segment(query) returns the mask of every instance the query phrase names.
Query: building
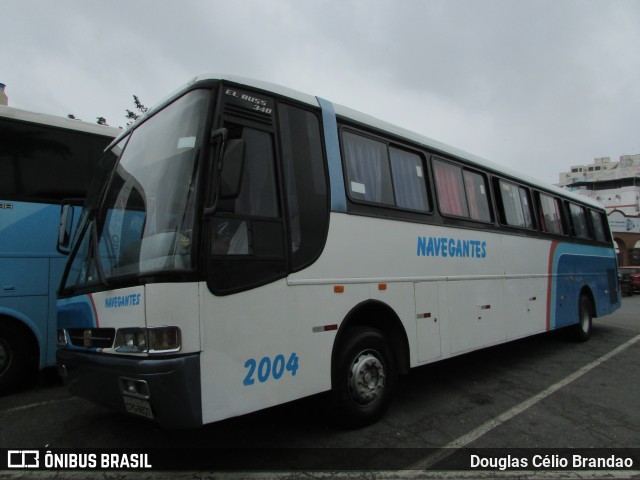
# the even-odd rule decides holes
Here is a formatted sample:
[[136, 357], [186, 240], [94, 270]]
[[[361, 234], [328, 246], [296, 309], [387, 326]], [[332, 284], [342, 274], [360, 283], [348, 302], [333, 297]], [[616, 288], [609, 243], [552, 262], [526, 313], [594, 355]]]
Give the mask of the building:
[[560, 173], [560, 186], [573, 192], [593, 198], [605, 206], [614, 238], [619, 250], [619, 265], [640, 265], [640, 154], [636, 155], [623, 155], [618, 162], [612, 162], [609, 157], [595, 159], [593, 164], [572, 166], [569, 172]]

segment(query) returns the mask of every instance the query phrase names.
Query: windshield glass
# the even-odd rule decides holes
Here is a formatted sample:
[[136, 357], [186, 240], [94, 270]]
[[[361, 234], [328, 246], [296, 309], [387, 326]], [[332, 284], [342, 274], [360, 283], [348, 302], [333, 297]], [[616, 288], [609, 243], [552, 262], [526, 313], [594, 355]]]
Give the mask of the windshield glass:
[[209, 99], [209, 90], [195, 90], [177, 100], [136, 128], [130, 136], [113, 148], [124, 150], [99, 207], [92, 197], [87, 203], [93, 211], [89, 221], [82, 227], [80, 242], [62, 287], [69, 288], [107, 282], [112, 278], [162, 271], [191, 269], [192, 231], [194, 216], [198, 148], [201, 142]]

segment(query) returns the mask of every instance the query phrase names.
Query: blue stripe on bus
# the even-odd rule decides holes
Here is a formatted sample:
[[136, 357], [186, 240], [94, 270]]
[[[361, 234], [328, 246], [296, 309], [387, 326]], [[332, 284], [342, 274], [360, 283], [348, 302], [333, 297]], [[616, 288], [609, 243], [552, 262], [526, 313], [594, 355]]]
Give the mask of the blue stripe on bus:
[[551, 249], [549, 270], [550, 278], [550, 293], [548, 319], [548, 329], [560, 328], [578, 323], [578, 306], [580, 294], [583, 287], [587, 286], [593, 295], [597, 315], [602, 315], [613, 312], [617, 305], [611, 299], [610, 285], [607, 270], [616, 271], [616, 260], [614, 251], [610, 248], [564, 243], [554, 243]]
[[333, 212], [346, 213], [346, 199], [344, 178], [340, 150], [335, 112], [332, 103], [319, 97], [316, 97], [322, 110], [323, 125], [331, 188], [331, 209]]

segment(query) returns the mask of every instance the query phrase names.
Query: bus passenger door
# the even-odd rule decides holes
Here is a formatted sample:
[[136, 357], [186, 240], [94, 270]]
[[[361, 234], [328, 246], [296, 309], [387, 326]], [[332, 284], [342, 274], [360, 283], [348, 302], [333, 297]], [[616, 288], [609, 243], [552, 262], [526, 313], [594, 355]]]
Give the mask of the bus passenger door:
[[422, 282], [415, 284], [415, 297], [417, 328], [417, 340], [418, 362], [424, 362], [440, 358], [442, 354], [441, 345], [440, 319], [438, 305], [438, 286], [437, 282]]

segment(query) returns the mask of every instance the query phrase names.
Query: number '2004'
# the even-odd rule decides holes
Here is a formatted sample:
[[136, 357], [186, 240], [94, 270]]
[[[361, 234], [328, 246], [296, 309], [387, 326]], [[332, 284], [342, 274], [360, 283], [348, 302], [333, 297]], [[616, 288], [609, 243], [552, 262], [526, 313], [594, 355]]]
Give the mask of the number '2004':
[[294, 376], [299, 368], [298, 361], [299, 358], [296, 353], [292, 353], [286, 361], [284, 355], [280, 354], [275, 356], [272, 361], [271, 357], [265, 356], [259, 362], [255, 359], [251, 358], [245, 362], [244, 367], [248, 370], [243, 382], [246, 387], [254, 384], [256, 378], [262, 384], [270, 379], [279, 380], [287, 372]]

